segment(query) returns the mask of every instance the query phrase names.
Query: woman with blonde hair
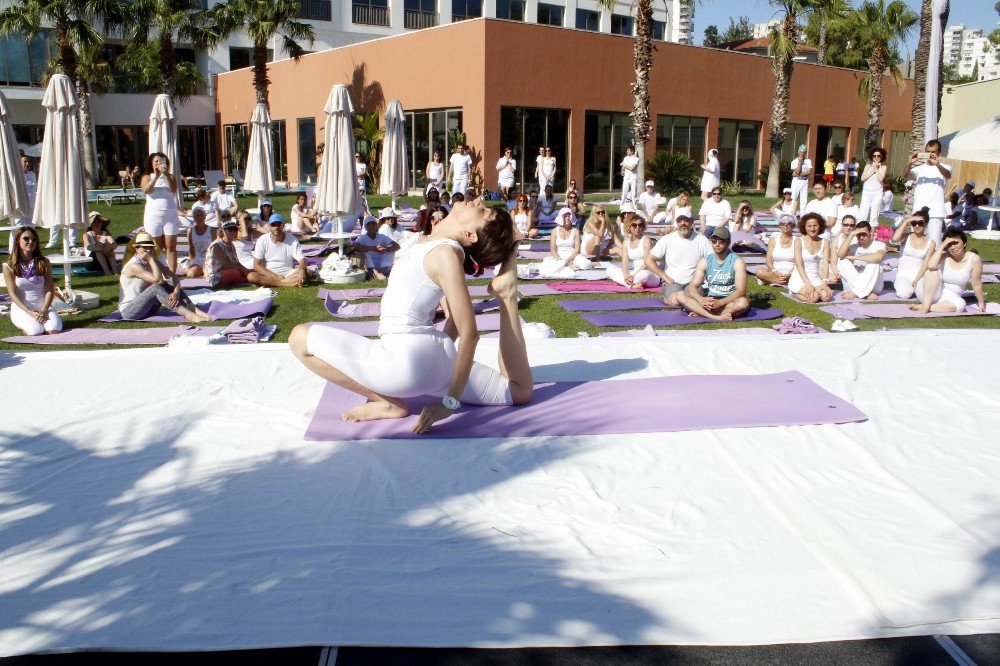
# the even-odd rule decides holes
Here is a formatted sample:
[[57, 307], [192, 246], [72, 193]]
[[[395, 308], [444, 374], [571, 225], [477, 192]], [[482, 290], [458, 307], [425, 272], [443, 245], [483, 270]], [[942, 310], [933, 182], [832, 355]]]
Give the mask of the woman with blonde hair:
[[626, 214], [625, 222], [629, 231], [624, 238], [621, 251], [622, 259], [620, 265], [611, 265], [606, 270], [609, 279], [623, 286], [637, 290], [654, 287], [660, 285], [660, 278], [645, 267], [646, 260], [652, 250], [652, 239], [644, 235], [646, 227], [645, 219], [634, 213]]
[[619, 248], [622, 238], [618, 224], [610, 220], [603, 206], [595, 205], [584, 225], [581, 240], [583, 254], [589, 257], [608, 255], [616, 256], [620, 254]]

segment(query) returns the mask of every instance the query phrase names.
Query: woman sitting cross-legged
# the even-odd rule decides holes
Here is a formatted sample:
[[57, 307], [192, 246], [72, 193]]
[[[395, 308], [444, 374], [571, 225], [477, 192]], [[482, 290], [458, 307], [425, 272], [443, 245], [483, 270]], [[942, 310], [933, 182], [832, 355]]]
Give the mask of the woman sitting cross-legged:
[[644, 235], [646, 224], [644, 219], [634, 213], [628, 215], [627, 223], [629, 230], [622, 244], [622, 261], [620, 265], [610, 265], [606, 271], [609, 279], [628, 288], [639, 290], [659, 286], [660, 278], [645, 268], [646, 259], [650, 254], [652, 247], [652, 240]]
[[894, 288], [897, 298], [908, 299], [915, 295], [916, 287], [923, 279], [937, 245], [926, 233], [929, 221], [929, 207], [924, 207], [904, 220], [896, 230], [892, 242], [901, 243], [900, 256], [894, 283]]
[[826, 281], [830, 269], [831, 253], [829, 242], [820, 236], [825, 231], [826, 220], [818, 213], [811, 212], [804, 215], [799, 222], [800, 237], [794, 240], [795, 269], [788, 281], [789, 294], [796, 299], [808, 303], [827, 302], [832, 300], [832, 291]]
[[205, 254], [204, 271], [205, 278], [213, 289], [231, 285], [244, 284], [248, 282], [248, 271], [240, 261], [235, 244], [239, 226], [237, 222], [230, 218], [223, 218], [218, 237], [209, 246]]
[[[293, 353], [314, 373], [333, 383], [370, 399], [341, 417], [354, 422], [405, 417], [410, 413], [404, 399], [421, 395], [442, 396], [441, 403], [424, 408], [412, 431], [424, 434], [434, 423], [450, 415], [464, 403], [519, 406], [531, 400], [533, 383], [517, 306], [516, 245], [513, 222], [505, 209], [486, 209], [478, 199], [454, 204], [452, 212], [396, 262], [381, 303], [380, 338], [374, 341], [336, 328], [302, 324], [295, 327], [288, 338]], [[474, 361], [478, 332], [464, 273], [481, 274], [483, 266], [503, 265], [488, 288], [500, 303], [499, 371]], [[458, 341], [434, 327], [435, 314], [442, 296], [447, 300]]]
[[572, 278], [576, 269], [584, 270], [592, 268], [592, 262], [581, 253], [581, 236], [579, 230], [575, 226], [574, 212], [568, 208], [562, 208], [557, 218], [561, 225], [552, 231], [550, 243], [550, 256], [543, 260], [540, 267], [540, 273], [547, 277]]
[[795, 269], [795, 262], [793, 230], [796, 224], [796, 216], [789, 214], [781, 214], [778, 219], [780, 234], [771, 238], [768, 243], [766, 254], [766, 267], [762, 268], [756, 272], [756, 277], [767, 284], [776, 285], [787, 285], [791, 276]]
[[37, 232], [33, 226], [20, 226], [15, 233], [13, 250], [7, 263], [3, 264], [3, 277], [12, 302], [10, 313], [11, 323], [30, 336], [60, 332], [63, 327], [61, 319], [52, 306], [55, 294], [50, 261], [42, 255]]
[[919, 313], [938, 312], [946, 313], [962, 311], [966, 306], [962, 293], [970, 282], [976, 298], [979, 311], [985, 313], [985, 299], [982, 278], [982, 260], [978, 254], [967, 249], [967, 237], [964, 231], [950, 227], [943, 235], [941, 246], [935, 251], [928, 265], [926, 274], [917, 287], [916, 294], [922, 303], [910, 307]]
[[102, 216], [96, 210], [89, 214], [90, 228], [82, 235], [83, 248], [93, 260], [94, 264], [106, 275], [112, 275], [118, 273], [118, 268], [115, 251], [118, 246], [113, 237], [106, 231], [110, 221]]
[[196, 206], [192, 211], [193, 224], [186, 230], [189, 256], [182, 262], [186, 277], [192, 278], [204, 276], [203, 268], [208, 248], [216, 238], [216, 231], [206, 223], [206, 210]]
[[[157, 259], [159, 250], [150, 234], [141, 231], [133, 241], [134, 255], [125, 261], [120, 278], [119, 311], [123, 319], [135, 321], [145, 319], [157, 313], [162, 306], [181, 315], [188, 321], [195, 323], [210, 321], [211, 316], [200, 310], [181, 289], [179, 277], [168, 275], [166, 268]], [[171, 289], [167, 289], [173, 280]]]
[[619, 256], [621, 252], [619, 248], [621, 240], [620, 228], [616, 222], [612, 221], [603, 207], [599, 205], [594, 205], [589, 217], [584, 225], [581, 240], [581, 249], [583, 254], [588, 257], [594, 257], [607, 255], [612, 256]]

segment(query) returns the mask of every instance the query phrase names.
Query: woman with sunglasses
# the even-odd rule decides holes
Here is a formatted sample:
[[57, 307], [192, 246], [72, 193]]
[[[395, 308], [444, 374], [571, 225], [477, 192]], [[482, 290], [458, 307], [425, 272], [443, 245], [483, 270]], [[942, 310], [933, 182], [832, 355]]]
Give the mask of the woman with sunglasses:
[[588, 257], [595, 257], [603, 255], [616, 256], [620, 254], [621, 235], [619, 226], [609, 218], [603, 206], [595, 205], [583, 228], [581, 242], [583, 253]]
[[55, 296], [55, 292], [50, 261], [42, 255], [37, 232], [33, 226], [21, 226], [15, 231], [13, 250], [7, 263], [3, 264], [3, 277], [12, 302], [10, 313], [11, 323], [29, 336], [34, 336], [62, 331], [62, 320], [52, 306]]
[[203, 267], [205, 279], [213, 289], [231, 285], [243, 284], [247, 283], [248, 270], [241, 264], [235, 244], [240, 225], [230, 217], [228, 211], [223, 211], [220, 228], [218, 237], [208, 246]]
[[869, 163], [865, 167], [861, 175], [862, 187], [859, 221], [873, 221], [877, 223], [881, 209], [884, 189], [883, 184], [887, 174], [886, 153], [883, 148], [875, 148], [871, 154]]
[[740, 202], [734, 215], [732, 226], [732, 231], [753, 234], [756, 232], [756, 218], [750, 201], [745, 199]]
[[770, 209], [773, 214], [777, 217], [783, 214], [794, 215], [798, 212], [798, 201], [793, 197], [792, 188], [783, 188], [782, 198], [777, 201]]
[[[842, 223], [845, 217], [850, 216], [856, 221], [860, 212], [859, 208], [855, 203], [855, 195], [848, 191], [843, 193], [840, 204], [837, 207], [837, 214], [836, 223], [831, 231], [831, 235], [839, 235]], [[833, 247], [840, 247], [834, 243]]]
[[538, 230], [534, 222], [532, 211], [528, 205], [528, 196], [522, 193], [517, 196], [514, 209], [511, 214], [513, 222], [517, 231], [521, 238], [536, 238], [538, 235]]
[[918, 305], [914, 305], [910, 308], [922, 314], [930, 312], [950, 313], [965, 310], [966, 303], [962, 295], [967, 285], [971, 284], [977, 303], [979, 312], [985, 312], [985, 299], [982, 278], [983, 266], [979, 254], [967, 250], [967, 237], [964, 231], [950, 227], [944, 234], [941, 246], [934, 252], [923, 280], [918, 284], [916, 296], [922, 302]]
[[646, 223], [638, 214], [632, 213], [626, 216], [626, 224], [629, 230], [622, 243], [622, 260], [620, 265], [610, 265], [606, 270], [609, 279], [630, 289], [641, 290], [647, 288], [657, 287], [660, 283], [660, 278], [644, 267], [652, 249], [652, 239], [644, 235]]
[[794, 244], [795, 268], [788, 282], [789, 295], [798, 300], [809, 303], [827, 302], [832, 300], [832, 291], [826, 281], [831, 259], [830, 244], [821, 235], [825, 229], [826, 221], [819, 213], [807, 213], [799, 220], [798, 227], [802, 237], [796, 239]]
[[783, 214], [778, 219], [780, 234], [771, 238], [768, 243], [766, 254], [766, 266], [757, 271], [756, 277], [767, 284], [782, 286], [787, 285], [792, 274], [795, 269], [795, 255], [793, 231], [796, 223], [795, 216], [788, 214]]
[[197, 308], [181, 288], [179, 278], [168, 273], [166, 267], [158, 261], [159, 249], [151, 235], [141, 231], [135, 238], [131, 249], [134, 254], [129, 257], [128, 250], [119, 280], [120, 284], [118, 310], [123, 320], [140, 321], [154, 315], [163, 307], [179, 314], [186, 320], [193, 323], [211, 321], [211, 316]]
[[551, 235], [550, 246], [550, 255], [541, 262], [540, 272], [544, 277], [557, 278], [572, 278], [577, 270], [584, 270], [592, 268], [592, 262], [581, 253], [581, 236], [579, 231], [575, 226], [575, 220], [572, 210], [564, 207], [559, 212], [557, 218], [560, 222], [560, 226], [554, 229]]
[[899, 262], [894, 283], [894, 289], [897, 297], [904, 300], [914, 297], [917, 285], [922, 281], [937, 245], [926, 233], [929, 220], [929, 208], [924, 207], [905, 219], [896, 230], [893, 237], [893, 243], [901, 243]]

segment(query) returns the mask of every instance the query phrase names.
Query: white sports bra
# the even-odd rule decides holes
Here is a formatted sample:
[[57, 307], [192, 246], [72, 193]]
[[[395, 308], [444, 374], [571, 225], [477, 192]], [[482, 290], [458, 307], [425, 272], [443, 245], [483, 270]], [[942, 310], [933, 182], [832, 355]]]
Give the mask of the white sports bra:
[[461, 245], [452, 239], [433, 240], [413, 244], [402, 257], [397, 257], [381, 302], [381, 312], [378, 335], [393, 334], [420, 334], [434, 331], [434, 317], [440, 301], [444, 294], [444, 290], [430, 279], [424, 268], [424, 259], [430, 251], [443, 244], [462, 250]]
[[965, 259], [960, 263], [956, 263], [948, 257], [944, 262], [941, 275], [944, 288], [954, 293], [961, 294], [965, 289], [971, 278], [971, 252], [967, 252]]

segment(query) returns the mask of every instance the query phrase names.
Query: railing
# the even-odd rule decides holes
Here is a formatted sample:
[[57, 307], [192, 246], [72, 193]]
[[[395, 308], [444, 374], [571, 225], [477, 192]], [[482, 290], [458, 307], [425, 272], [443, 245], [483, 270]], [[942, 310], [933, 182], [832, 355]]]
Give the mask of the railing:
[[437, 13], [414, 10], [404, 10], [404, 29], [420, 29], [438, 26], [438, 17]]
[[469, 19], [480, 18], [481, 14], [474, 15], [452, 14], [452, 22], [456, 22]]
[[300, 13], [299, 18], [308, 20], [331, 21], [332, 17], [331, 3], [330, 0], [300, 0]]
[[356, 24], [380, 26], [390, 26], [388, 8], [368, 5], [354, 4], [352, 7], [352, 21]]

